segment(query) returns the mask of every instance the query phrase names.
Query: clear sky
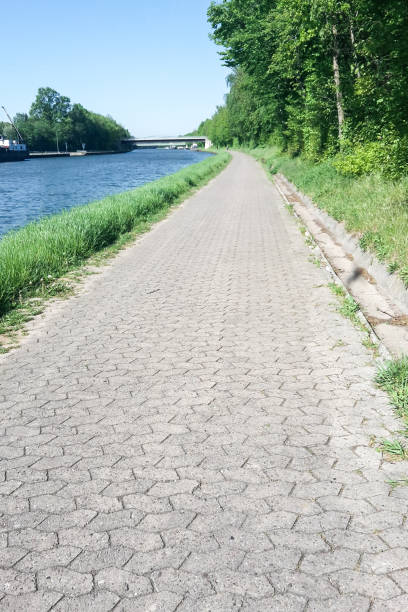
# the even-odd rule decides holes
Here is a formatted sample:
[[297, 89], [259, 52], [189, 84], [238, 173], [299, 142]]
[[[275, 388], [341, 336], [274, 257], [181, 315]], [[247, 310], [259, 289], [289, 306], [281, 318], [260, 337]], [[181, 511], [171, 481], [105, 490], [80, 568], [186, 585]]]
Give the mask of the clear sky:
[[17, 3], [3, 0], [0, 20], [2, 33], [0, 103], [6, 106], [10, 114], [28, 111], [39, 87], [49, 86], [95, 112], [111, 115], [137, 136], [179, 135], [195, 129], [201, 121], [212, 114], [218, 104], [222, 104], [227, 88], [225, 81], [228, 71], [221, 63], [215, 44], [208, 38], [210, 27], [206, 20], [206, 11], [210, 0], [23, 0]]

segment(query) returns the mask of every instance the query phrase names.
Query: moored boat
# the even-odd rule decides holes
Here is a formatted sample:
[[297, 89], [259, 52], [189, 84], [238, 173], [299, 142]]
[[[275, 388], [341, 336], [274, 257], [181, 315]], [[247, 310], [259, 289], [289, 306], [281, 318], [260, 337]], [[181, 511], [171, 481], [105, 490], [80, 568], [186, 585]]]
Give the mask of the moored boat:
[[28, 152], [27, 147], [24, 143], [20, 143], [14, 140], [6, 139], [0, 136], [0, 162], [17, 161], [22, 161], [28, 157]]
[[10, 117], [4, 106], [2, 107], [11, 124], [14, 128], [18, 137], [18, 140], [13, 140], [0, 135], [0, 162], [17, 161], [22, 161], [27, 158], [28, 158], [29, 154], [28, 148], [24, 142], [20, 132]]

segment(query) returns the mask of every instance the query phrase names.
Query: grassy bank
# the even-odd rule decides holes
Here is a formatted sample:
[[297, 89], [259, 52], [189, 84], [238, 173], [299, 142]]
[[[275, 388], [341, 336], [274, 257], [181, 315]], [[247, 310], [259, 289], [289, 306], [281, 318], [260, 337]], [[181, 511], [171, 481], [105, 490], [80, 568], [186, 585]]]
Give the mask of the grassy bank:
[[348, 231], [358, 236], [362, 248], [374, 253], [379, 260], [387, 264], [390, 273], [398, 273], [408, 288], [408, 177], [393, 181], [385, 179], [380, 173], [355, 178], [343, 176], [335, 169], [330, 161], [315, 164], [298, 158], [292, 158], [279, 152], [277, 148], [258, 148], [249, 152], [265, 164], [271, 173], [281, 172], [303, 192], [313, 199], [315, 203], [338, 221], [343, 221]]
[[43, 295], [47, 287], [55, 287], [57, 280], [86, 261], [90, 257], [104, 249], [140, 227], [145, 227], [160, 211], [164, 211], [215, 176], [228, 163], [230, 156], [226, 153], [222, 153], [173, 174], [131, 191], [106, 198], [32, 223], [17, 231], [8, 233], [0, 242], [0, 316], [9, 313], [30, 296]]

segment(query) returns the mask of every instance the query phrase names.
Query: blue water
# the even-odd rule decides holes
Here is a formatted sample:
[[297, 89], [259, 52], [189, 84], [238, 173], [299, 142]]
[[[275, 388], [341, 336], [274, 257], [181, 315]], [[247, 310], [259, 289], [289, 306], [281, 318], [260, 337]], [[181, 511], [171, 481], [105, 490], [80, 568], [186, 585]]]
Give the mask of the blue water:
[[208, 154], [184, 150], [140, 149], [126, 154], [42, 159], [32, 159], [21, 162], [12, 162], [0, 163], [0, 236], [12, 229], [16, 229], [25, 225], [29, 222], [74, 206], [100, 199], [105, 196], [129, 190], [169, 174], [204, 159]]

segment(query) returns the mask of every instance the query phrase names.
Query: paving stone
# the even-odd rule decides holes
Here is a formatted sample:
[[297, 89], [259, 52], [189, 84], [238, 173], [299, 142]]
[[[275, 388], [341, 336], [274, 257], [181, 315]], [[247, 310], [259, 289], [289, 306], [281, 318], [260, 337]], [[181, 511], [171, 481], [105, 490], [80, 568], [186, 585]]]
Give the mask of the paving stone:
[[165, 512], [158, 514], [149, 514], [140, 523], [140, 528], [147, 531], [159, 532], [168, 529], [183, 528], [190, 524], [195, 515], [193, 512], [185, 511], [174, 511], [170, 512]]
[[188, 550], [183, 550], [179, 547], [172, 547], [166, 546], [165, 548], [161, 548], [153, 551], [141, 552], [136, 552], [125, 566], [126, 569], [136, 574], [147, 574], [157, 570], [168, 568], [179, 569], [182, 564], [189, 554]]
[[26, 572], [34, 572], [51, 567], [58, 566], [66, 566], [81, 552], [81, 548], [70, 546], [63, 546], [63, 545], [56, 548], [39, 552], [32, 552], [26, 555], [15, 567], [19, 570]]
[[404, 610], [408, 608], [408, 595], [405, 594], [398, 597], [396, 597], [388, 601], [376, 601], [371, 609], [374, 612], [394, 612], [397, 610]]
[[95, 577], [95, 583], [98, 588], [107, 589], [123, 597], [135, 598], [141, 595], [151, 592], [152, 588], [149, 580], [142, 576], [138, 576], [128, 571], [114, 567], [110, 567], [102, 570], [97, 573]]
[[23, 548], [27, 550], [34, 550], [39, 551], [51, 549], [56, 545], [57, 541], [56, 535], [53, 533], [44, 533], [36, 529], [29, 528], [9, 533], [9, 545]]
[[323, 576], [311, 576], [302, 572], [297, 571], [285, 572], [280, 571], [268, 573], [268, 577], [271, 583], [274, 587], [277, 593], [285, 593], [289, 592], [301, 596], [312, 599], [325, 599], [335, 597], [339, 594], [337, 590], [331, 583], [331, 579]]
[[243, 601], [242, 597], [234, 594], [224, 593], [210, 596], [198, 600], [186, 598], [177, 610], [181, 612], [224, 612], [227, 610], [232, 611], [236, 610], [237, 611], [241, 609]]
[[382, 574], [408, 568], [408, 549], [395, 547], [395, 548], [374, 554], [364, 554], [362, 558], [361, 567], [362, 571], [371, 572], [378, 574]]
[[[308, 612], [334, 612], [357, 612], [367, 612], [370, 607], [370, 599], [357, 595], [341, 595], [340, 597], [327, 599], [323, 601], [310, 601], [308, 608]], [[380, 609], [384, 611], [384, 608]]]
[[180, 594], [185, 594], [193, 598], [197, 598], [212, 594], [214, 593], [211, 584], [207, 578], [200, 574], [193, 574], [180, 570], [175, 570], [170, 568], [168, 569], [160, 570], [152, 573], [151, 576], [154, 586], [157, 591], [166, 590]]
[[140, 597], [136, 599], [121, 600], [115, 609], [115, 611], [124, 612], [173, 612], [177, 609], [183, 598], [182, 596], [170, 591], [162, 591], [159, 593], [154, 593]]
[[[216, 539], [213, 534], [206, 535], [206, 534], [194, 532], [190, 529], [172, 529], [164, 531], [161, 535], [162, 540], [165, 542], [166, 546], [172, 547], [181, 551], [186, 551], [205, 552], [215, 550], [219, 548], [218, 540]], [[225, 533], [224, 529], [221, 533]]]
[[0, 592], [11, 595], [18, 595], [35, 591], [35, 578], [34, 574], [27, 574], [11, 569], [0, 569]]
[[364, 596], [388, 600], [401, 594], [401, 590], [397, 587], [393, 581], [384, 576], [377, 576], [357, 571], [343, 570], [330, 575], [330, 579], [333, 585], [337, 587], [341, 593], [357, 593]]
[[277, 529], [268, 532], [269, 539], [277, 546], [289, 549], [296, 549], [305, 553], [312, 553], [328, 551], [329, 547], [325, 540], [322, 538], [321, 534], [304, 533], [296, 531], [284, 529]]
[[133, 551], [129, 548], [111, 546], [100, 550], [83, 550], [77, 558], [71, 563], [70, 567], [77, 572], [95, 572], [109, 566], [114, 566], [121, 567], [129, 560]]
[[[372, 535], [367, 533], [358, 533], [349, 529], [345, 530], [340, 530], [326, 531], [324, 534], [324, 541], [334, 548], [344, 547], [350, 549], [362, 552], [380, 552], [387, 549], [387, 544], [376, 535]], [[391, 530], [387, 530], [382, 536], [387, 542], [387, 537]], [[400, 539], [402, 535], [399, 529], [398, 532]], [[396, 545], [398, 547], [398, 540]], [[403, 543], [400, 540], [399, 543]]]
[[214, 572], [225, 569], [236, 570], [243, 560], [245, 555], [245, 552], [229, 547], [221, 547], [223, 548], [206, 553], [199, 553], [193, 552], [183, 564], [182, 569], [194, 573], [207, 573]]
[[240, 572], [260, 574], [258, 573], [266, 574], [272, 571], [281, 570], [294, 570], [297, 566], [301, 558], [301, 553], [285, 547], [276, 548], [271, 550], [253, 553], [247, 553], [245, 559], [239, 569]]
[[264, 612], [265, 610], [291, 612], [303, 612], [306, 604], [306, 600], [296, 595], [289, 594], [285, 595], [278, 595], [258, 600], [249, 597], [245, 598], [244, 604], [241, 610], [247, 612]]
[[107, 533], [101, 532], [94, 532], [85, 528], [73, 528], [69, 529], [65, 529], [58, 532], [58, 541], [61, 546], [67, 546], [71, 545], [77, 547], [81, 550], [87, 549], [96, 550], [102, 549], [108, 546], [109, 536]]
[[115, 605], [119, 602], [120, 597], [109, 591], [100, 590], [96, 592], [94, 591], [88, 594], [75, 597], [66, 596], [58, 602], [56, 606], [52, 609], [58, 612], [109, 612], [114, 609]]
[[30, 612], [48, 612], [52, 607], [61, 597], [61, 593], [54, 593], [43, 591], [36, 591], [36, 592], [24, 594], [20, 594], [16, 596], [10, 595], [5, 596], [0, 602], [0, 607], [2, 611], [16, 612], [18, 610], [30, 610]]
[[240, 595], [244, 595], [251, 596], [255, 598], [260, 598], [275, 594], [274, 593], [274, 589], [265, 576], [258, 576], [245, 573], [230, 571], [225, 569], [209, 575], [209, 578], [212, 584], [217, 591], [223, 591]]
[[296, 520], [296, 514], [280, 511], [276, 512], [270, 512], [267, 514], [263, 514], [253, 517], [248, 518], [245, 524], [246, 528], [251, 531], [262, 531], [266, 532], [275, 529], [290, 529], [294, 524]]
[[64, 594], [73, 595], [79, 595], [87, 593], [91, 591], [93, 584], [92, 576], [89, 574], [79, 573], [63, 567], [55, 567], [51, 569], [41, 570], [38, 574], [37, 580], [39, 589], [42, 589], [54, 591]]
[[0, 566], [4, 568], [12, 567], [22, 558], [27, 554], [27, 551], [21, 548], [13, 547], [6, 547], [1, 549], [0, 558]]
[[97, 512], [84, 509], [79, 510], [75, 510], [71, 512], [63, 513], [56, 515], [51, 515], [41, 522], [38, 527], [40, 530], [52, 532], [64, 529], [80, 527], [84, 527], [88, 523], [96, 516]]
[[[370, 443], [370, 435], [385, 437], [399, 428], [387, 398], [373, 383], [375, 365], [363, 345], [358, 331], [333, 308], [327, 271], [309, 262], [310, 252], [272, 183], [250, 157], [235, 152], [233, 162], [222, 174], [151, 231], [86, 280], [75, 299], [54, 302], [40, 318], [28, 324], [32, 330], [18, 349], [0, 357], [2, 417], [0, 428], [0, 504], [1, 610], [112, 611], [212, 612], [216, 610], [358, 612], [408, 608], [408, 538], [406, 526], [407, 491], [399, 487], [390, 492], [388, 480], [403, 478], [401, 464], [386, 464]], [[346, 346], [331, 349], [340, 337]]]
[[408, 592], [408, 569], [404, 570], [402, 570], [391, 573], [390, 576], [404, 592]]
[[355, 552], [344, 549], [339, 549], [332, 552], [326, 552], [306, 555], [302, 561], [301, 566], [301, 570], [312, 575], [319, 575], [328, 574], [340, 569], [354, 569], [359, 559], [359, 554]]

